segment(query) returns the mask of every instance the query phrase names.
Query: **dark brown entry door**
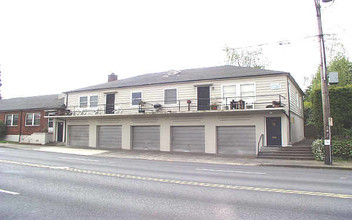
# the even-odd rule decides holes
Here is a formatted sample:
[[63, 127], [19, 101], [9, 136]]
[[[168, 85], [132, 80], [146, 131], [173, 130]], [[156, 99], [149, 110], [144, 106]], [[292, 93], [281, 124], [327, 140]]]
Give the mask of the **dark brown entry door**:
[[282, 145], [281, 138], [281, 118], [279, 117], [268, 117], [267, 119], [266, 117], [266, 121], [267, 139], [267, 145], [270, 146], [280, 146]]
[[204, 86], [206, 87], [197, 87], [198, 110], [210, 110], [210, 93], [209, 86]]
[[59, 142], [63, 142], [63, 131], [64, 123], [62, 122], [58, 122], [58, 126], [57, 131], [58, 132], [57, 135], [57, 141]]
[[114, 106], [115, 108], [115, 94], [107, 94], [106, 97], [106, 112], [104, 113], [109, 114], [113, 114], [115, 109]]

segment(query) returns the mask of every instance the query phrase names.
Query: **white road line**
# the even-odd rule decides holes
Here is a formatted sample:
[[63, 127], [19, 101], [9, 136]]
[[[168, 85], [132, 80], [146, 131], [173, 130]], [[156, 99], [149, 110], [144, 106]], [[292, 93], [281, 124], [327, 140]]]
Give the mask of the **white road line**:
[[21, 194], [19, 193], [6, 190], [4, 190], [0, 189], [0, 192], [9, 194], [16, 195]]
[[266, 175], [266, 173], [258, 172], [241, 171], [231, 170], [224, 170], [212, 169], [198, 168], [195, 170], [204, 171], [216, 172], [231, 173], [247, 174], [250, 174], [265, 175]]
[[52, 167], [54, 166], [48, 168], [53, 169], [62, 170], [66, 170], [70, 168], [71, 167]]
[[99, 160], [86, 159], [80, 158], [65, 157], [58, 157], [61, 159], [73, 160], [88, 161], [95, 162], [99, 162]]

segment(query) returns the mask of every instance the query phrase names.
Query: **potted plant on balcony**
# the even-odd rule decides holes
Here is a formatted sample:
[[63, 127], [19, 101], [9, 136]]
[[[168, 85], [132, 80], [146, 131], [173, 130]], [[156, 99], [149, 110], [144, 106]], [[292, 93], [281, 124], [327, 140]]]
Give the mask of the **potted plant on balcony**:
[[211, 106], [211, 110], [217, 110], [218, 108], [218, 107], [217, 103], [212, 103]]

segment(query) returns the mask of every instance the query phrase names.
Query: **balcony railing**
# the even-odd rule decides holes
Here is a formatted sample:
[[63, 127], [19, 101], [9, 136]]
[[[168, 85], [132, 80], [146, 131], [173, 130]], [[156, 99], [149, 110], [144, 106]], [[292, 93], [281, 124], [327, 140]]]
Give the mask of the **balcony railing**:
[[57, 113], [57, 115], [69, 115], [73, 116], [86, 115], [106, 115], [115, 114], [122, 115], [137, 114], [160, 113], [196, 112], [215, 111], [243, 111], [261, 109], [276, 108], [285, 107], [286, 98], [281, 95], [262, 95], [258, 96], [237, 97], [215, 98], [191, 99], [180, 99], [168, 101], [168, 104], [164, 104], [164, 100], [141, 100], [138, 105], [132, 105], [131, 102], [125, 103], [117, 103], [110, 105], [108, 104], [92, 106], [84, 108], [77, 106], [68, 106], [66, 110]]

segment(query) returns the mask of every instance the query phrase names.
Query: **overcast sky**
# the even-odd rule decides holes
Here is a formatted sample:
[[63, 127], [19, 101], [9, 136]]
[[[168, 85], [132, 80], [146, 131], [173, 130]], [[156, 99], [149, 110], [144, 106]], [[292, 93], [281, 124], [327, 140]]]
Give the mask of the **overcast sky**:
[[[225, 65], [225, 45], [234, 48], [265, 44], [262, 48], [269, 64], [266, 69], [287, 71], [291, 73], [300, 85], [304, 88], [304, 77], [308, 77], [315, 73], [320, 62], [318, 42], [314, 35], [318, 33], [314, 0], [241, 0], [192, 1], [194, 0], [161, 1], [147, 0], [138, 1], [96, 0], [62, 0], [58, 1], [44, 0], [0, 0], [0, 65], [2, 84], [1, 93], [4, 98], [52, 94], [106, 82], [108, 74], [114, 72], [121, 79], [141, 74], [175, 69], [179, 70], [191, 68]], [[335, 2], [322, 4], [323, 10], [323, 24], [325, 34], [335, 34], [350, 56], [352, 51], [352, 0], [336, 0]], [[290, 44], [281, 45], [277, 42], [287, 40]]]

